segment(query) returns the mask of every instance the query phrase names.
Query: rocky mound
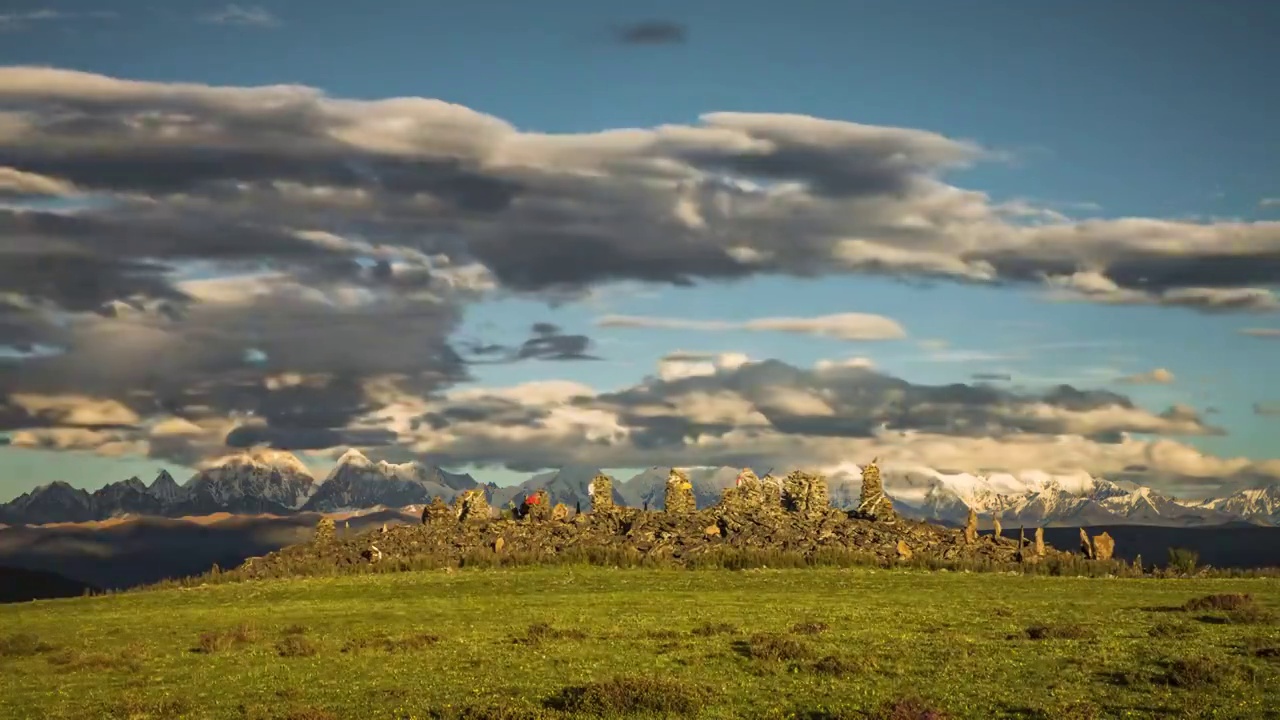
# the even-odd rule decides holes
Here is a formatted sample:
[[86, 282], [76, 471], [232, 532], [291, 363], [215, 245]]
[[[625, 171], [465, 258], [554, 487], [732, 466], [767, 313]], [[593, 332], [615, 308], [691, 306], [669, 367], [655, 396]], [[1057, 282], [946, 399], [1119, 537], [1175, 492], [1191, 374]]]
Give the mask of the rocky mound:
[[[781, 483], [767, 477], [764, 482], [744, 472], [736, 487], [728, 489], [718, 505], [698, 512], [676, 502], [677, 510], [649, 511], [613, 505], [606, 478], [597, 480], [594, 508], [581, 514], [537, 512], [538, 502], [509, 517], [476, 517], [477, 513], [462, 502], [451, 508], [438, 501], [424, 511], [421, 526], [398, 526], [356, 536], [339, 537], [326, 527], [314, 541], [249, 561], [237, 571], [246, 577], [276, 577], [319, 565], [345, 566], [395, 561], [404, 566], [461, 565], [484, 556], [499, 560], [505, 555], [528, 561], [569, 554], [584, 557], [621, 552], [638, 559], [697, 566], [698, 558], [728, 551], [765, 551], [813, 557], [829, 552], [853, 554], [882, 564], [915, 559], [948, 562], [1029, 563], [1068, 555], [1025, 537], [1011, 538], [904, 520], [880, 504], [873, 513], [839, 511], [825, 505], [825, 484], [822, 478], [793, 472]], [[686, 479], [674, 470], [669, 483], [669, 500], [688, 492]], [[879, 502], [873, 476], [868, 484], [873, 505]], [[766, 490], [782, 484], [780, 499]]]

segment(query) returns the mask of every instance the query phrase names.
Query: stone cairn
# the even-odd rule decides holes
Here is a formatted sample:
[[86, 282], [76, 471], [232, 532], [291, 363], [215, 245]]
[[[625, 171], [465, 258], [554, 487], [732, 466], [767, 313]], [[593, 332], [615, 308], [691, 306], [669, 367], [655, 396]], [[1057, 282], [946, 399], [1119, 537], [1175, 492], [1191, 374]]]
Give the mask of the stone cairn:
[[1094, 559], [1102, 561], [1108, 561], [1112, 559], [1114, 554], [1115, 542], [1113, 538], [1105, 532], [1094, 537], [1092, 543], [1094, 551]]
[[892, 523], [897, 517], [890, 498], [884, 493], [882, 480], [877, 461], [874, 459], [862, 469], [862, 484], [860, 500], [857, 513], [860, 517], [882, 522]]
[[977, 516], [974, 510], [970, 508], [967, 515], [966, 523], [963, 534], [965, 544], [972, 545], [976, 543], [978, 535], [977, 528]]
[[1089, 536], [1082, 527], [1079, 531], [1081, 554], [1087, 559], [1095, 559], [1095, 553], [1093, 545]]
[[765, 491], [762, 483], [753, 471], [748, 468], [744, 468], [737, 477], [734, 486], [725, 489], [721, 503], [722, 507], [738, 510], [747, 510], [761, 508], [765, 503]]
[[1046, 555], [1046, 548], [1044, 540], [1044, 531], [1043, 527], [1037, 527], [1034, 534], [1034, 551], [1036, 556], [1040, 557]]
[[457, 515], [455, 510], [445, 503], [441, 497], [437, 496], [423, 509], [422, 518], [422, 524], [427, 525], [437, 525], [453, 523], [457, 521]]
[[588, 485], [587, 491], [590, 498], [592, 513], [609, 513], [615, 508], [612, 485], [612, 478], [602, 474], [596, 476]]
[[761, 480], [762, 503], [766, 508], [781, 509], [782, 505], [782, 495], [783, 485], [782, 480], [770, 474], [766, 474]]
[[800, 471], [794, 471], [786, 476], [783, 482], [782, 499], [783, 508], [788, 511], [798, 513], [807, 518], [815, 518], [827, 514], [830, 510], [829, 494], [825, 478]]
[[552, 506], [550, 517], [554, 521], [563, 522], [569, 519], [570, 512], [568, 506], [563, 503], [557, 503]]
[[479, 489], [465, 490], [457, 496], [455, 500], [454, 508], [457, 519], [461, 522], [478, 522], [490, 520], [490, 508], [483, 491]]
[[315, 528], [314, 542], [318, 545], [332, 544], [336, 541], [336, 528], [334, 520], [332, 518], [325, 516], [318, 521]]
[[545, 489], [540, 489], [531, 495], [525, 497], [521, 504], [520, 515], [524, 519], [536, 522], [544, 522], [551, 519], [553, 511], [549, 494]]
[[691, 481], [683, 471], [673, 468], [669, 473], [665, 489], [665, 498], [664, 502], [666, 512], [671, 513], [684, 514], [696, 512], [696, 504]]

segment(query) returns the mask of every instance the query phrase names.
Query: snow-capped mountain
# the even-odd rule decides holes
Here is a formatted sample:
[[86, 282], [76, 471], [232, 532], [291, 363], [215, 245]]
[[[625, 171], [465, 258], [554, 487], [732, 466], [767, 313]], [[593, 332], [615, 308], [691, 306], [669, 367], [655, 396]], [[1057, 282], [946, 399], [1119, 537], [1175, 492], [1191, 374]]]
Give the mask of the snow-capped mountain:
[[884, 472], [887, 493], [894, 498], [900, 511], [909, 516], [952, 524], [962, 524], [971, 508], [977, 513], [981, 524], [990, 528], [992, 518], [998, 515], [1004, 527], [1018, 526], [1161, 525], [1185, 527], [1220, 524], [1240, 520], [1240, 516], [1199, 504], [1182, 503], [1159, 494], [1149, 488], [1125, 482], [1113, 482], [1081, 474], [1054, 476], [1045, 473], [995, 474], [987, 476], [916, 471], [912, 472]]
[[437, 496], [449, 501], [462, 490], [477, 487], [478, 483], [469, 475], [448, 473], [437, 467], [424, 465], [414, 462], [395, 464], [384, 461], [373, 462], [357, 449], [350, 449], [340, 459], [328, 476], [300, 508], [304, 511], [330, 512], [362, 509], [380, 506], [394, 508], [428, 503]]
[[1224, 497], [1207, 499], [1196, 506], [1272, 525], [1280, 525], [1280, 485], [1270, 485], [1261, 488], [1245, 489]]
[[[581, 506], [584, 510], [589, 508], [591, 501], [587, 488], [593, 478], [602, 473], [601, 469], [575, 465], [564, 467], [558, 470], [535, 475], [518, 485], [494, 488], [491, 493], [490, 502], [499, 507], [504, 507], [511, 502], [518, 504], [524, 497], [544, 488], [550, 496], [552, 503], [562, 503], [571, 508]], [[618, 485], [615, 481], [614, 492], [614, 501], [619, 504], [626, 504], [625, 498], [620, 492]]]
[[166, 515], [202, 515], [216, 512], [284, 514], [299, 509], [315, 490], [315, 482], [306, 466], [290, 453], [272, 450], [256, 450], [220, 458], [198, 472], [181, 488], [181, 493], [166, 509]]
[[[623, 496], [625, 505], [662, 510], [665, 506], [665, 489], [670, 470], [669, 466], [648, 468], [619, 485], [615, 485], [615, 493]], [[742, 468], [723, 467], [698, 467], [685, 469], [691, 483], [697, 507], [701, 509], [712, 506], [722, 498], [724, 490], [733, 487]]]

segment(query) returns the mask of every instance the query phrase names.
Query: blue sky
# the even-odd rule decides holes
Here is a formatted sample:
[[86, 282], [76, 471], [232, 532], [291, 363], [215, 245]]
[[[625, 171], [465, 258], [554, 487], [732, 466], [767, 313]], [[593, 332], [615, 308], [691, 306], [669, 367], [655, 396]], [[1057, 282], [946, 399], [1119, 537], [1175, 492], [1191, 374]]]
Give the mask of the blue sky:
[[[349, 3], [280, 1], [244, 7], [237, 15], [216, 4], [180, 2], [159, 10], [140, 2], [8, 5], [0, 15], [0, 65], [46, 65], [135, 80], [233, 85], [302, 84], [345, 98], [433, 97], [495, 115], [526, 131], [569, 133], [693, 123], [710, 111], [786, 112], [861, 123], [923, 129], [979, 143], [1002, 157], [945, 176], [952, 185], [989, 194], [992, 204], [1022, 199], [1074, 219], [1131, 217], [1255, 221], [1280, 219], [1280, 173], [1280, 94], [1273, 88], [1280, 57], [1274, 46], [1280, 7], [1268, 3], [1175, 1], [1012, 3], [997, 0], [881, 2], [590, 2], [500, 3], [477, 0], [466, 3], [422, 2], [359, 10]], [[552, 307], [531, 297], [489, 299], [467, 305], [459, 335], [487, 339], [522, 338], [536, 321], [592, 337], [601, 362], [532, 362], [474, 367], [475, 387], [572, 377], [601, 391], [623, 388], [654, 372], [661, 357], [675, 350], [737, 352], [808, 368], [819, 360], [863, 355], [885, 372], [918, 384], [971, 382], [973, 373], [1009, 373], [1015, 385], [1039, 387], [1058, 382], [1123, 392], [1154, 412], [1178, 402], [1197, 408], [1226, 435], [1180, 439], [1213, 455], [1280, 459], [1280, 422], [1254, 413], [1252, 403], [1268, 400], [1280, 361], [1280, 341], [1241, 334], [1243, 328], [1280, 327], [1274, 315], [1199, 312], [1187, 308], [1048, 301], [1040, 288], [977, 287], [942, 282], [928, 287], [854, 273], [807, 279], [765, 275], [737, 281], [706, 281], [692, 288], [603, 285], [586, 301]], [[905, 340], [858, 342], [768, 332], [601, 328], [595, 322], [606, 314], [741, 321], [763, 316], [806, 317], [848, 312], [873, 313], [895, 319], [908, 331]], [[175, 463], [153, 458], [103, 460], [86, 453], [60, 454], [0, 447], [0, 496], [58, 478], [89, 487]], [[682, 26], [684, 41], [649, 45], [619, 44], [610, 29], [652, 19]], [[1176, 383], [1117, 387], [1115, 380], [1159, 367], [1174, 372]], [[220, 13], [262, 22], [211, 22]], [[1009, 357], [963, 358], [959, 350]]]

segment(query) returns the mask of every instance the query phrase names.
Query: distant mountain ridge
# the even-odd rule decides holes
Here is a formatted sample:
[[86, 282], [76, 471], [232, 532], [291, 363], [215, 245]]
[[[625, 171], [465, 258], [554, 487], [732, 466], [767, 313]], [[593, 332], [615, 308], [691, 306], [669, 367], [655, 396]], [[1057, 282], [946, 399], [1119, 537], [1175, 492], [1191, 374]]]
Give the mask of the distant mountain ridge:
[[287, 452], [261, 450], [221, 457], [180, 485], [163, 469], [149, 486], [136, 477], [106, 485], [91, 493], [61, 481], [38, 487], [0, 506], [0, 523], [9, 525], [90, 522], [130, 516], [183, 517], [218, 513], [287, 515], [302, 512], [333, 512], [428, 503], [436, 495], [450, 501], [459, 491], [480, 486], [470, 475], [448, 473], [437, 467], [411, 463], [399, 464], [375, 463], [354, 449], [345, 454], [323, 482], [317, 483], [303, 463]]
[[[287, 515], [303, 512], [340, 513], [384, 508], [417, 510], [437, 496], [449, 502], [462, 490], [482, 488], [492, 505], [502, 508], [539, 489], [546, 489], [554, 502], [587, 509], [591, 503], [587, 485], [602, 470], [585, 466], [570, 466], [533, 476], [518, 485], [500, 487], [427, 464], [374, 462], [354, 448], [346, 452], [322, 482], [317, 482], [303, 463], [287, 452], [258, 450], [217, 459], [180, 486], [167, 471], [161, 471], [149, 486], [136, 477], [110, 484], [91, 493], [60, 481], [37, 488], [0, 507], [0, 524], [16, 525], [98, 521], [125, 516], [182, 517], [218, 513]], [[1232, 524], [1280, 525], [1280, 485], [1240, 491], [1225, 497], [1199, 501], [1181, 501], [1132, 483], [1108, 481], [1083, 474], [1056, 476], [1040, 473], [980, 475], [884, 470], [885, 488], [902, 514], [912, 518], [954, 525], [962, 524], [971, 508], [986, 528], [997, 515], [1005, 527], [1128, 525], [1203, 527]], [[614, 479], [614, 502], [624, 505], [661, 510], [669, 467], [651, 467], [625, 480]], [[740, 469], [735, 467], [687, 468], [699, 508], [717, 503], [725, 489], [732, 487]], [[862, 482], [856, 470], [828, 476], [831, 503], [838, 508], [853, 508], [859, 500]]]

